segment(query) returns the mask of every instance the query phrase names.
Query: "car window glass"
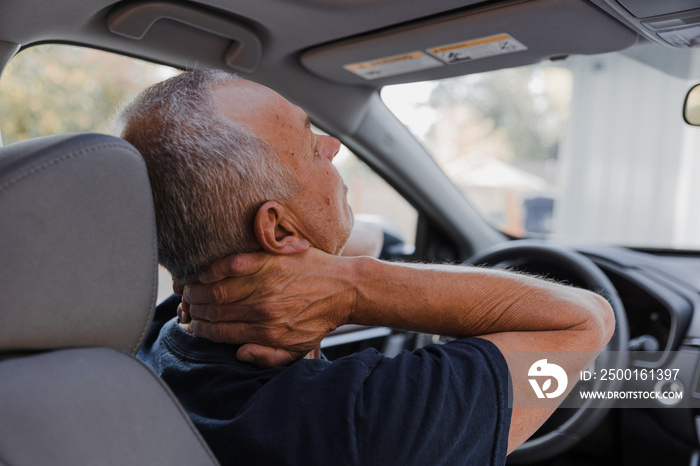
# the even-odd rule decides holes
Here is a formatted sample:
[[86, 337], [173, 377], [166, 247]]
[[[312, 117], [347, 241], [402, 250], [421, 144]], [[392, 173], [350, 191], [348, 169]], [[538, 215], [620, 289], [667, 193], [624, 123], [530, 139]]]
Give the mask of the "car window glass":
[[635, 50], [634, 54], [617, 53], [588, 57], [570, 57], [565, 60], [438, 81], [391, 86], [381, 90], [384, 102], [424, 145], [450, 179], [490, 224], [513, 237], [554, 237], [646, 248], [700, 249], [700, 220], [694, 209], [700, 196], [700, 129], [685, 125], [681, 112], [685, 94], [695, 80], [671, 75], [644, 63], [664, 63], [667, 68], [691, 70], [700, 65], [699, 54], [669, 54], [666, 48], [652, 44]]
[[28, 48], [22, 51], [12, 59], [3, 73], [0, 83], [0, 111], [3, 116], [0, 126], [0, 133], [5, 144], [38, 136], [78, 131], [109, 132], [112, 119], [120, 105], [134, 96], [142, 89], [177, 73], [176, 69], [93, 49], [64, 45], [47, 44]]

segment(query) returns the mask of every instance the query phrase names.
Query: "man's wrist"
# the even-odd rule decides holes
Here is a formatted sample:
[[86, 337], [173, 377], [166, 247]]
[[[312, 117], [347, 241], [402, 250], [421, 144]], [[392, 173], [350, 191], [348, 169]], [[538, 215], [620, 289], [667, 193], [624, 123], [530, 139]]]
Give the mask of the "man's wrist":
[[365, 312], [368, 308], [368, 301], [370, 288], [367, 284], [373, 282], [371, 277], [375, 276], [375, 268], [380, 261], [368, 256], [363, 256], [347, 259], [350, 265], [350, 274], [351, 280], [350, 285], [351, 295], [351, 299], [348, 307], [347, 324], [368, 325], [369, 323]]

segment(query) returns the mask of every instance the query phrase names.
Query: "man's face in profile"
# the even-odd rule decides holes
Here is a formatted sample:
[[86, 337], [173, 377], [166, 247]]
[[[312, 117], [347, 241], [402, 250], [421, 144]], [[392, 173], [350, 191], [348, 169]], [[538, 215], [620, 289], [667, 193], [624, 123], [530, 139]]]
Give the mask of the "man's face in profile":
[[353, 224], [352, 212], [347, 202], [347, 188], [332, 162], [340, 147], [340, 142], [334, 138], [313, 133], [308, 116], [301, 108], [293, 105], [271, 89], [243, 79], [237, 79], [213, 89], [214, 101], [218, 111], [228, 118], [247, 127], [267, 142], [275, 151], [280, 159], [296, 176], [300, 188], [293, 200], [280, 202], [292, 212], [300, 234], [315, 247], [331, 254], [339, 254], [348, 238]]

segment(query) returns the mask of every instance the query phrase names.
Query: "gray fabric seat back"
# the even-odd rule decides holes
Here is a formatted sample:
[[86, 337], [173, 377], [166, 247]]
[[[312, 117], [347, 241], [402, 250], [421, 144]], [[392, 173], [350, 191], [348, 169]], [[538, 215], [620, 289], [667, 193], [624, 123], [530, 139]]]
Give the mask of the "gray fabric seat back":
[[156, 226], [148, 178], [144, 162], [133, 146], [118, 138], [96, 134], [75, 134], [38, 138], [0, 148], [0, 281], [2, 289], [0, 337], [0, 463], [15, 465], [58, 464], [216, 464], [215, 459], [168, 388], [152, 371], [134, 357], [144, 338], [153, 316], [157, 284]]

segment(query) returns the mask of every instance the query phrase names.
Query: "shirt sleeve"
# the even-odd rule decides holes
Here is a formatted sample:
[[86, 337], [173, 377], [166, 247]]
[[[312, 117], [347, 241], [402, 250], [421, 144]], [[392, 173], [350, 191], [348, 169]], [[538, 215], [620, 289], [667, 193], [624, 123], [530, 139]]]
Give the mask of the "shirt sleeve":
[[505, 359], [493, 343], [480, 338], [465, 338], [443, 345], [433, 345], [411, 352], [406, 351], [394, 358], [380, 358], [366, 379], [357, 398], [355, 408], [355, 424], [359, 464], [501, 465], [505, 463], [511, 411], [508, 405], [508, 371]]

